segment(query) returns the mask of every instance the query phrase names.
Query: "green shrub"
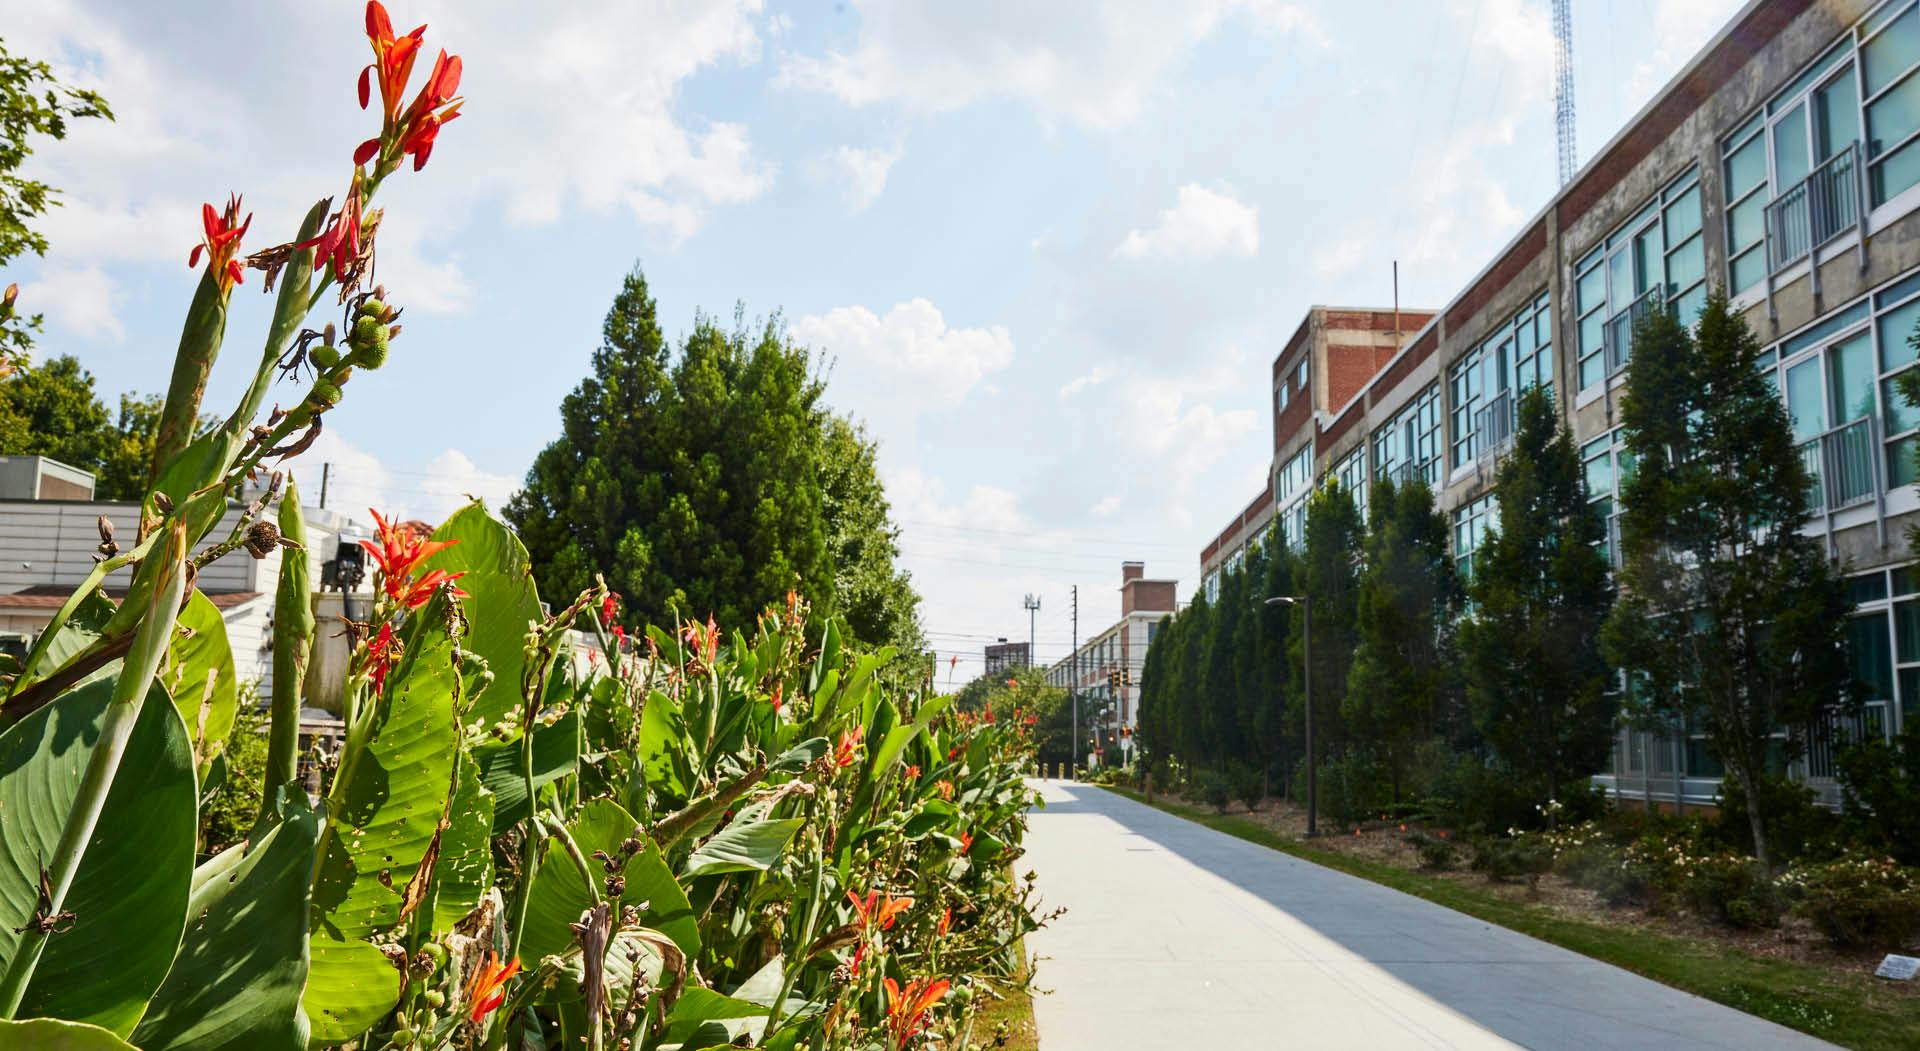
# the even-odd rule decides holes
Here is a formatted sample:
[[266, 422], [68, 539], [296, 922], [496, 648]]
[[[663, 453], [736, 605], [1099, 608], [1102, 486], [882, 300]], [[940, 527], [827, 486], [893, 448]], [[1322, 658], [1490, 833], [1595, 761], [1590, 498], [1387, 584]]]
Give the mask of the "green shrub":
[[1842, 752], [1839, 758], [1839, 771], [1846, 822], [1854, 840], [1905, 865], [1920, 866], [1920, 727], [1911, 727], [1891, 744], [1875, 736]]
[[[1367, 752], [1356, 750], [1321, 758], [1317, 779], [1318, 808], [1320, 816], [1341, 825], [1349, 825], [1370, 817], [1390, 802], [1390, 786], [1382, 768]], [[1293, 790], [1297, 801], [1305, 802], [1306, 766], [1303, 758], [1297, 766], [1293, 780]]]
[[1530, 881], [1551, 870], [1553, 861], [1551, 848], [1536, 837], [1523, 835], [1511, 837], [1488, 837], [1475, 842], [1471, 867], [1474, 871], [1483, 873], [1490, 881], [1507, 882], [1524, 877]]
[[1835, 948], [1902, 950], [1920, 930], [1920, 872], [1900, 866], [1890, 858], [1877, 859], [1854, 856], [1822, 864], [1791, 869], [1781, 881], [1798, 900], [1794, 910], [1811, 922]]
[[[1784, 777], [1771, 777], [1761, 781], [1760, 790], [1765, 806], [1765, 828], [1773, 857], [1784, 860], [1809, 856], [1830, 857], [1837, 852], [1836, 825], [1833, 815], [1814, 805], [1815, 793], [1803, 784]], [[1710, 824], [1716, 840], [1741, 853], [1752, 854], [1755, 850], [1745, 794], [1735, 777], [1723, 778], [1718, 802], [1719, 814]]]
[[1233, 786], [1226, 776], [1218, 771], [1208, 769], [1194, 772], [1189, 781], [1191, 793], [1223, 814], [1233, 797]]
[[1407, 833], [1404, 840], [1416, 848], [1422, 868], [1437, 871], [1445, 871], [1455, 868], [1458, 862], [1459, 850], [1458, 843], [1414, 829]]
[[1265, 797], [1265, 780], [1260, 768], [1247, 763], [1235, 762], [1228, 767], [1227, 778], [1232, 787], [1234, 797], [1245, 803], [1250, 811], [1255, 810]]
[[1490, 766], [1481, 757], [1468, 753], [1459, 753], [1435, 774], [1422, 807], [1432, 819], [1464, 828], [1483, 830], [1533, 827], [1540, 821], [1535, 807], [1537, 800], [1506, 771]]
[[1757, 860], [1731, 852], [1690, 857], [1676, 874], [1681, 897], [1694, 912], [1731, 927], [1744, 929], [1777, 927], [1787, 906], [1784, 890]]

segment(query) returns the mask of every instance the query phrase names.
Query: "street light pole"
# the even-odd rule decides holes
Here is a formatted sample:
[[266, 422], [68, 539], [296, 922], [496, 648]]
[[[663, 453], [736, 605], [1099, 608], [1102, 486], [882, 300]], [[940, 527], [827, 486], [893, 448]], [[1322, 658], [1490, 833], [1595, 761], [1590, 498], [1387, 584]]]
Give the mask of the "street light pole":
[[1041, 607], [1041, 598], [1037, 595], [1029, 593], [1023, 598], [1023, 605], [1030, 615], [1030, 639], [1027, 663], [1029, 667], [1035, 666], [1037, 658], [1037, 613]]
[[1274, 596], [1265, 600], [1266, 605], [1299, 605], [1303, 613], [1303, 685], [1304, 731], [1307, 766], [1307, 837], [1312, 838], [1317, 834], [1317, 807], [1316, 758], [1314, 748], [1313, 719], [1313, 702], [1311, 690], [1311, 610], [1310, 595], [1294, 596]]

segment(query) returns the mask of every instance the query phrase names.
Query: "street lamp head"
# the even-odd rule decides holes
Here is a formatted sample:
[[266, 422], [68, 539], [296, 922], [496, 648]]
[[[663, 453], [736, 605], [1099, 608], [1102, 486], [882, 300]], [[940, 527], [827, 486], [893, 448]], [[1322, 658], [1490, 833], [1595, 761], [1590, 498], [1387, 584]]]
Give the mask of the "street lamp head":
[[1305, 601], [1304, 597], [1299, 596], [1281, 595], [1270, 597], [1264, 600], [1264, 604], [1270, 606], [1278, 604], [1294, 605]]

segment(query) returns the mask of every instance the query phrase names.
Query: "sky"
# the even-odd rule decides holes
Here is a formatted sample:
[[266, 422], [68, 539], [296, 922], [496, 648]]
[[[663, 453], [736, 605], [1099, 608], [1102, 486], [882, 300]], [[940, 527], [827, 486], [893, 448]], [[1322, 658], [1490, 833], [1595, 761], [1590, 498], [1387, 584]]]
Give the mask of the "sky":
[[[607, 307], [629, 268], [643, 267], [669, 335], [688, 332], [698, 314], [778, 318], [818, 359], [832, 407], [862, 420], [873, 439], [930, 640], [956, 683], [979, 671], [983, 643], [1029, 636], [1022, 596], [1038, 594], [1037, 656], [1048, 663], [1068, 654], [1077, 585], [1080, 639], [1117, 619], [1122, 559], [1193, 590], [1201, 547], [1260, 490], [1271, 456], [1267, 369], [1312, 303], [1390, 306], [1396, 259], [1405, 307], [1440, 307], [1546, 203], [1556, 186], [1549, 0], [1046, 0], [858, 0], [789, 4], [757, 0], [640, 0], [628, 3], [393, 0], [395, 26], [429, 23], [427, 44], [463, 55], [465, 108], [421, 172], [402, 172], [382, 187], [379, 278], [408, 315], [387, 367], [354, 386], [296, 472], [311, 500], [321, 461], [330, 464], [328, 506], [440, 517], [473, 494], [498, 507], [557, 429], [559, 400], [585, 375]], [[106, 95], [117, 116], [40, 146], [28, 170], [64, 190], [64, 204], [41, 224], [52, 250], [0, 273], [48, 321], [36, 353], [77, 355], [106, 393], [163, 391], [195, 273], [186, 268], [201, 205], [239, 191], [255, 217], [248, 248], [285, 241], [310, 203], [344, 188], [352, 149], [377, 126], [356, 104], [354, 82], [368, 55], [359, 2], [0, 0], [4, 45]], [[1579, 159], [1590, 158], [1740, 7], [1734, 0], [1574, 0]], [[237, 399], [268, 313], [255, 276], [239, 292], [207, 404], [223, 411]]]

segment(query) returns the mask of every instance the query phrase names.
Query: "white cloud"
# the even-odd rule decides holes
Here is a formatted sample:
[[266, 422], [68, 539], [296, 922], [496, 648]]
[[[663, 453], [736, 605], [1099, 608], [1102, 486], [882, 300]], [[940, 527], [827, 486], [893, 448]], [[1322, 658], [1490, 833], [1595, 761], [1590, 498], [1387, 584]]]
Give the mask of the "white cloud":
[[1179, 188], [1176, 204], [1162, 213], [1159, 221], [1151, 230], [1131, 230], [1114, 252], [1120, 258], [1137, 259], [1152, 257], [1204, 259], [1232, 256], [1251, 257], [1259, 250], [1258, 209], [1227, 195], [1193, 183]]
[[1110, 377], [1110, 370], [1103, 366], [1097, 366], [1090, 371], [1071, 380], [1060, 388], [1058, 392], [1060, 399], [1070, 398], [1093, 386], [1100, 384]]
[[883, 193], [891, 168], [900, 158], [902, 151], [899, 147], [888, 149], [842, 146], [835, 150], [830, 159], [836, 178], [844, 181], [844, 187], [848, 200], [856, 210], [866, 208]]
[[1090, 507], [1088, 513], [1097, 517], [1108, 517], [1118, 510], [1122, 504], [1122, 497], [1117, 494], [1112, 494], [1103, 498]]
[[1014, 344], [1006, 328], [998, 325], [982, 328], [949, 328], [939, 308], [923, 297], [896, 304], [883, 317], [863, 306], [839, 306], [822, 315], [805, 315], [793, 323], [792, 334], [798, 342], [867, 368], [914, 379], [913, 389], [939, 403], [959, 402], [985, 375], [1006, 367], [1014, 357]]
[[303, 501], [316, 502], [320, 499], [322, 467], [326, 465], [327, 506], [353, 516], [366, 509], [437, 524], [477, 496], [496, 512], [519, 486], [518, 479], [480, 469], [461, 451], [448, 448], [432, 459], [423, 471], [402, 471], [388, 466], [382, 459], [330, 430], [322, 433], [311, 448], [290, 464], [299, 477]]
[[114, 311], [119, 295], [115, 282], [99, 266], [55, 267], [43, 271], [41, 277], [20, 289], [17, 307], [24, 314], [46, 314], [51, 320], [86, 338], [107, 337], [118, 343], [124, 340], [125, 332]]
[[981, 0], [963, 5], [937, 0], [856, 0], [860, 16], [859, 40], [850, 51], [791, 58], [782, 68], [780, 81], [788, 86], [829, 92], [855, 107], [890, 101], [928, 112], [950, 111], [990, 97], [1012, 98], [1028, 104], [1046, 118], [1062, 117], [1089, 127], [1112, 128], [1136, 115], [1154, 88], [1192, 46], [1210, 35], [1237, 9], [1247, 10], [1260, 28], [1311, 35], [1312, 22], [1295, 6], [1263, 0], [1134, 0], [1125, 4], [1094, 0]]
[[1196, 402], [1175, 383], [1140, 380], [1127, 384], [1118, 398], [1122, 416], [1117, 432], [1124, 443], [1142, 452], [1163, 458], [1173, 478], [1184, 479], [1212, 465], [1228, 452], [1241, 453], [1245, 447], [1241, 443], [1255, 430], [1257, 414], [1249, 410], [1219, 410], [1210, 403]]

